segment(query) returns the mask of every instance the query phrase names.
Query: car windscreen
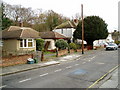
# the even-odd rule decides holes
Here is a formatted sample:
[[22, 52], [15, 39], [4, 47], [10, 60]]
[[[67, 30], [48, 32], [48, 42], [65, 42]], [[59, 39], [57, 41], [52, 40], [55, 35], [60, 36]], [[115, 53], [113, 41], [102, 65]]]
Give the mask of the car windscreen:
[[113, 44], [109, 44], [109, 46], [116, 46]]

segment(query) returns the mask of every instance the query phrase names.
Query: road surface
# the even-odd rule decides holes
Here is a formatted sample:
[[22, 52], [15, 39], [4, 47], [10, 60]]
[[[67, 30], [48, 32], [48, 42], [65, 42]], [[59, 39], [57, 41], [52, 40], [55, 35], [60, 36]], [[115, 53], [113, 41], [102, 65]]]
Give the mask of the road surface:
[[107, 73], [107, 72], [113, 68], [118, 65], [118, 50], [114, 51], [106, 51], [103, 49], [99, 49], [101, 50], [94, 50], [86, 52], [85, 53], [85, 54], [80, 57], [80, 58], [76, 60], [68, 61], [63, 60], [60, 64], [46, 67], [23, 72], [10, 75], [2, 77], [3, 81], [2, 82], [2, 87], [5, 88], [87, 88], [91, 85], [102, 76]]

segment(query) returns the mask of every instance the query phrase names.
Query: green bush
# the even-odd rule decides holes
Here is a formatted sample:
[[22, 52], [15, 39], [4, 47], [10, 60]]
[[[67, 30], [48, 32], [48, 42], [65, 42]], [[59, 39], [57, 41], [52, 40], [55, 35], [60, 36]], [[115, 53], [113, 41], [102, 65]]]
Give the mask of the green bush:
[[46, 42], [42, 39], [36, 39], [36, 49], [40, 51], [44, 50], [44, 42]]
[[68, 43], [64, 40], [62, 39], [60, 39], [56, 41], [55, 46], [59, 49], [66, 49], [67, 46], [68, 48]]
[[70, 49], [72, 49], [76, 50], [77, 49], [77, 45], [74, 43], [70, 43], [69, 45]]
[[77, 49], [81, 49], [82, 45], [80, 44], [76, 44], [77, 48]]

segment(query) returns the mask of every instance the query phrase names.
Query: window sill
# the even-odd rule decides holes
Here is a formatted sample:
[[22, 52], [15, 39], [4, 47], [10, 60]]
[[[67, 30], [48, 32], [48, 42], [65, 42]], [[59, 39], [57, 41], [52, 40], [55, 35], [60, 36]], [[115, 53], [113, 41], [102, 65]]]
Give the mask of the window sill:
[[22, 48], [36, 48], [34, 47], [19, 47]]

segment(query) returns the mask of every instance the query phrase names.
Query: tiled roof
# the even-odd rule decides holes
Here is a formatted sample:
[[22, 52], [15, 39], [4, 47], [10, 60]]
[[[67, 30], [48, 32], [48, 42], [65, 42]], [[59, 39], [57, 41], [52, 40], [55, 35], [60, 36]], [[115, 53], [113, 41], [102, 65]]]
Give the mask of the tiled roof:
[[56, 32], [50, 31], [46, 32], [40, 32], [40, 37], [44, 39], [69, 39], [69, 38], [63, 35]]
[[2, 31], [2, 39], [15, 39], [28, 38], [40, 38], [39, 34], [40, 33], [35, 30], [31, 28], [25, 27], [11, 26], [7, 29]]

